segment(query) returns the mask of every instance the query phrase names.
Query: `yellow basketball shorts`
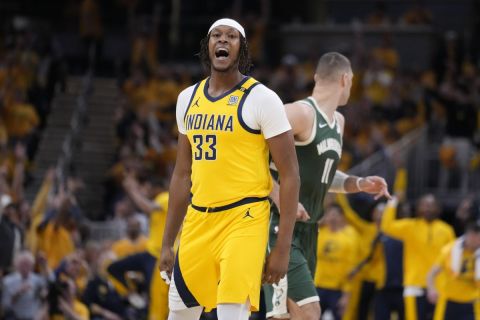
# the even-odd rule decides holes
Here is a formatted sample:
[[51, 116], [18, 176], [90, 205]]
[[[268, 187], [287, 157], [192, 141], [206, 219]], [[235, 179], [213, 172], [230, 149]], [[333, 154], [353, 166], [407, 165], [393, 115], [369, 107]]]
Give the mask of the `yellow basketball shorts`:
[[242, 304], [249, 300], [252, 311], [257, 311], [259, 307], [261, 280], [267, 247], [270, 206], [268, 200], [246, 204], [227, 210], [216, 212], [202, 212], [189, 207], [184, 221], [169, 294], [169, 306], [171, 310], [179, 310], [202, 305], [208, 311], [223, 303], [237, 303]]

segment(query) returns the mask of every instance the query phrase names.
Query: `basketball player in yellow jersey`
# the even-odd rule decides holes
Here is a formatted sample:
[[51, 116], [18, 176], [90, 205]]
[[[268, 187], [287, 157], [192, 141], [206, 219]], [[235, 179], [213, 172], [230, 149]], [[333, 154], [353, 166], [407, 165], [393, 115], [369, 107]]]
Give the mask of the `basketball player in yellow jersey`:
[[[220, 19], [213, 24], [201, 44], [200, 59], [210, 71], [210, 76], [180, 93], [177, 103], [177, 122], [179, 133], [177, 159], [170, 186], [170, 199], [161, 257], [161, 269], [164, 277], [171, 280], [169, 298], [170, 320], [183, 320], [198, 319], [203, 309], [209, 310], [216, 307], [219, 320], [248, 320], [250, 310], [258, 310], [263, 269], [263, 281], [276, 284], [286, 273], [298, 199], [299, 183], [298, 165], [289, 123], [281, 101], [275, 93], [252, 78], [244, 76], [250, 66], [244, 28], [237, 22], [230, 19]], [[276, 246], [266, 258], [269, 217], [269, 203], [267, 199], [272, 186], [269, 170], [269, 151], [277, 167], [282, 180], [280, 199], [282, 210]], [[183, 221], [183, 225], [177, 257], [174, 257], [173, 243]]]

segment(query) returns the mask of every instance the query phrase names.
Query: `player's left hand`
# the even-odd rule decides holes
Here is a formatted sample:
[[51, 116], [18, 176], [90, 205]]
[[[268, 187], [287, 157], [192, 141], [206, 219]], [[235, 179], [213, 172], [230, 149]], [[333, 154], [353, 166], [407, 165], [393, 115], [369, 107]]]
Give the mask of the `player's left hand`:
[[377, 176], [367, 176], [369, 177], [362, 178], [359, 182], [360, 191], [375, 195], [374, 198], [376, 200], [384, 196], [388, 199], [392, 198], [388, 190], [388, 186], [384, 178]]
[[285, 276], [288, 270], [289, 256], [289, 249], [283, 250], [278, 247], [274, 247], [266, 259], [264, 272], [262, 282], [270, 284], [278, 284], [281, 278]]
[[161, 252], [159, 270], [160, 268], [160, 274], [161, 278], [165, 281], [167, 285], [169, 285], [171, 280], [173, 269], [174, 264], [175, 256], [173, 248], [165, 246], [163, 246]]

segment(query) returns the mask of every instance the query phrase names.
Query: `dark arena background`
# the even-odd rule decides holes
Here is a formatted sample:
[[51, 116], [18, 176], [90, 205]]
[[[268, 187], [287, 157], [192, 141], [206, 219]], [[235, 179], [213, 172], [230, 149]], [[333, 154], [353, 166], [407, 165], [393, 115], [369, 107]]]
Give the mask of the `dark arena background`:
[[[354, 75], [349, 103], [339, 109], [346, 120], [340, 170], [358, 176], [378, 175], [385, 178], [398, 200], [398, 218], [414, 220], [422, 209], [418, 204], [423, 195], [433, 194], [436, 214], [454, 230], [457, 237], [463, 234], [469, 221], [480, 219], [480, 0], [301, 0], [291, 1], [259, 0], [205, 1], [186, 0], [0, 0], [0, 262], [1, 296], [0, 319], [146, 319], [165, 320], [167, 295], [157, 287], [162, 285], [152, 247], [160, 248], [166, 212], [164, 199], [175, 163], [177, 136], [175, 109], [178, 93], [207, 76], [199, 61], [200, 42], [215, 19], [233, 17], [245, 27], [253, 67], [251, 75], [277, 93], [285, 104], [311, 95], [314, 75], [319, 56], [330, 51], [340, 52], [350, 59]], [[322, 319], [371, 319], [402, 319], [403, 306], [392, 309], [391, 316], [380, 316], [378, 293], [387, 290], [402, 293], [407, 265], [405, 253], [417, 247], [409, 242], [409, 235], [423, 230], [405, 230], [397, 256], [375, 256], [379, 237], [369, 235], [365, 228], [376, 226], [373, 214], [381, 202], [364, 193], [328, 196], [326, 207], [338, 202], [342, 212], [335, 223], [352, 232], [348, 258], [335, 253], [335, 239], [320, 239], [328, 223], [320, 221], [318, 264], [325, 258], [333, 269], [336, 263], [349, 272], [336, 274], [338, 286], [328, 288], [341, 294], [339, 306], [323, 307]], [[134, 254], [144, 257], [123, 269], [107, 268], [112, 262]], [[261, 310], [252, 314], [250, 319], [265, 319], [264, 301]], [[203, 314], [201, 319], [216, 319], [215, 311]], [[316, 275], [316, 287], [323, 287], [324, 279]], [[417, 265], [432, 264], [418, 259]], [[393, 273], [400, 278], [388, 282]], [[438, 236], [432, 231], [428, 239]]]

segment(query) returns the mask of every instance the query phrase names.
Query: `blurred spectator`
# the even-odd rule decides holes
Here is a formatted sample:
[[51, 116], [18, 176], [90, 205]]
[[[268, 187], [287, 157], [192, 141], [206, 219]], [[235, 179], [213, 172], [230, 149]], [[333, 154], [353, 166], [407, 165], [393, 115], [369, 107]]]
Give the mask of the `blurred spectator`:
[[432, 23], [433, 19], [431, 11], [423, 5], [422, 0], [416, 0], [413, 6], [410, 7], [403, 15], [400, 19], [400, 23], [411, 25], [428, 25]]
[[[474, 319], [477, 313], [478, 293], [478, 286], [480, 279], [480, 275], [477, 268], [479, 263], [480, 235], [480, 225], [478, 221], [471, 222], [466, 227], [465, 234], [452, 243], [446, 245], [437, 259], [428, 276], [428, 298], [431, 304], [436, 304], [435, 313], [435, 319]], [[440, 286], [436, 286], [435, 280], [442, 271], [445, 276]]]
[[455, 212], [455, 216], [454, 225], [455, 233], [459, 236], [463, 234], [465, 229], [466, 225], [471, 222], [480, 219], [480, 203], [477, 197], [472, 194], [468, 194], [461, 200]]
[[447, 71], [444, 80], [441, 84], [439, 90], [439, 100], [444, 109], [445, 125], [445, 136], [440, 151], [440, 159], [442, 164], [439, 181], [440, 187], [444, 189], [453, 186], [466, 192], [468, 187], [468, 179], [471, 159], [473, 155], [473, 138], [477, 125], [477, 111], [474, 104], [473, 97], [474, 87], [473, 89], [472, 73], [475, 74], [475, 70], [467, 65], [465, 65], [459, 78], [454, 70]]
[[50, 320], [90, 320], [90, 314], [88, 309], [76, 296], [76, 287], [74, 281], [70, 279], [64, 279], [66, 280], [53, 282], [49, 287], [49, 293], [48, 298]]
[[127, 196], [124, 196], [115, 202], [114, 207], [114, 218], [111, 222], [116, 228], [119, 232], [119, 237], [121, 237], [125, 232], [127, 228], [127, 222], [131, 217], [135, 217], [140, 223], [141, 233], [145, 235], [149, 234], [148, 233], [149, 227], [148, 217], [144, 214], [137, 211], [131, 199]]
[[370, 14], [368, 16], [366, 20], [366, 23], [373, 26], [378, 26], [387, 25], [391, 23], [391, 19], [388, 15], [387, 10], [386, 1], [382, 0], [377, 0], [375, 3], [375, 7], [374, 11]]
[[26, 103], [24, 95], [21, 91], [17, 90], [14, 96], [14, 101], [10, 104], [5, 106], [5, 118], [7, 130], [10, 138], [13, 143], [18, 142], [23, 142], [32, 147], [32, 139], [34, 139], [35, 129], [40, 125], [40, 119], [33, 105]]
[[465, 59], [464, 54], [463, 47], [461, 39], [459, 35], [456, 31], [452, 30], [447, 30], [442, 36], [439, 40], [438, 47], [435, 51], [435, 54], [433, 64], [438, 79], [443, 80], [446, 76], [448, 72], [458, 72], [461, 68], [462, 61]]
[[126, 302], [124, 300], [115, 290], [112, 284], [108, 279], [108, 275], [106, 270], [108, 265], [114, 258], [113, 254], [110, 252], [103, 252], [96, 261], [92, 264], [93, 272], [93, 277], [90, 279], [82, 296], [82, 301], [90, 308], [91, 320], [119, 320], [127, 318]]
[[287, 54], [282, 59], [281, 64], [274, 73], [269, 82], [269, 86], [281, 97], [283, 101], [295, 101], [301, 98], [309, 95], [309, 93], [305, 93], [308, 89], [306, 86], [307, 81], [305, 76], [300, 68], [298, 58], [292, 54]]
[[143, 275], [149, 299], [149, 317], [157, 317], [161, 319], [167, 316], [168, 312], [168, 287], [160, 277], [156, 269], [157, 261], [160, 256], [161, 249], [168, 205], [168, 192], [165, 191], [163, 184], [153, 179], [143, 179], [139, 184], [134, 175], [130, 174], [125, 179], [123, 183], [125, 189], [128, 195], [136, 205], [140, 209], [149, 216], [149, 237], [147, 242], [146, 251], [129, 256], [117, 261], [110, 265], [108, 269], [109, 273], [125, 287], [128, 288], [128, 284], [125, 276], [126, 272], [131, 271], [139, 272]]
[[145, 17], [137, 19], [134, 34], [131, 57], [131, 69], [140, 68], [149, 72], [153, 72], [156, 68], [158, 64], [157, 41], [158, 40], [156, 23]]
[[22, 239], [21, 238], [21, 233], [18, 227], [15, 223], [15, 218], [12, 214], [14, 210], [7, 208], [13, 204], [10, 196], [4, 194], [0, 196], [0, 252], [2, 253], [0, 256], [0, 274], [10, 271], [15, 254], [19, 252], [21, 248]]
[[46, 171], [46, 172], [42, 182], [36, 195], [32, 205], [31, 211], [30, 222], [28, 230], [26, 236], [26, 246], [31, 250], [36, 253], [38, 252], [38, 234], [37, 230], [39, 225], [41, 224], [44, 217], [43, 216], [46, 211], [48, 206], [51, 199], [50, 195], [51, 195], [55, 180], [55, 169], [51, 168]]
[[38, 250], [44, 252], [50, 268], [56, 268], [64, 257], [74, 252], [75, 248], [75, 237], [73, 233], [75, 224], [75, 217], [71, 215], [70, 211], [73, 207], [72, 198], [68, 195], [66, 193], [63, 188], [60, 188], [60, 193], [53, 199], [53, 205], [46, 214], [42, 223], [37, 227], [38, 239]]
[[[72, 280], [75, 285], [75, 291], [81, 293], [85, 289], [88, 279], [90, 271], [90, 267], [84, 257], [83, 252], [79, 250], [65, 257], [54, 271], [53, 274], [56, 281], [63, 282], [67, 280]], [[92, 262], [96, 262], [96, 260]]]
[[395, 71], [399, 66], [399, 55], [397, 51], [393, 45], [393, 35], [389, 33], [385, 33], [382, 38], [382, 42], [380, 46], [372, 49], [372, 56], [380, 61], [382, 65], [390, 70]]
[[[440, 208], [435, 197], [430, 194], [426, 194], [419, 199], [416, 208], [416, 218], [406, 218], [395, 221], [396, 209], [396, 200], [389, 202], [382, 220], [381, 229], [385, 234], [403, 241], [404, 245], [404, 286], [405, 314], [413, 314], [418, 315], [417, 320], [430, 319], [433, 315], [433, 306], [427, 300], [426, 294], [427, 282], [427, 274], [445, 245], [454, 240], [454, 233], [452, 227], [439, 219], [440, 212]], [[421, 265], [417, 261], [422, 261]]]
[[84, 43], [85, 47], [87, 62], [90, 63], [95, 59], [98, 64], [101, 51], [101, 41], [103, 34], [103, 29], [99, 5], [96, 0], [83, 0], [80, 7], [80, 17], [79, 26], [80, 36]]
[[320, 299], [322, 314], [329, 310], [333, 315], [334, 320], [341, 319], [349, 302], [351, 286], [351, 280], [348, 275], [357, 260], [358, 240], [356, 232], [351, 227], [347, 226], [342, 208], [337, 205], [332, 205], [327, 208], [319, 230], [317, 252], [317, 260], [314, 283], [317, 289]]
[[3, 279], [2, 306], [4, 311], [4, 320], [25, 319], [41, 319], [45, 316], [44, 301], [46, 294], [46, 284], [43, 278], [33, 272], [35, 261], [33, 255], [27, 251], [23, 251], [15, 257], [15, 272], [8, 275]]
[[354, 309], [359, 319], [367, 319], [372, 310], [376, 320], [389, 319], [392, 313], [396, 312], [400, 319], [404, 317], [403, 296], [403, 246], [401, 242], [382, 233], [380, 227], [385, 204], [380, 202], [372, 209], [372, 222], [362, 219], [349, 205], [348, 200], [344, 194], [337, 194], [337, 200], [344, 210], [346, 219], [356, 230], [359, 236], [359, 242], [371, 245], [359, 247], [359, 261], [349, 274], [350, 279], [361, 282], [358, 290], [352, 289], [352, 303], [358, 304]]
[[120, 259], [127, 256], [145, 251], [146, 249], [148, 239], [141, 232], [141, 225], [140, 221], [137, 216], [131, 216], [127, 218], [126, 236], [119, 240], [113, 243], [111, 249], [118, 259]]

